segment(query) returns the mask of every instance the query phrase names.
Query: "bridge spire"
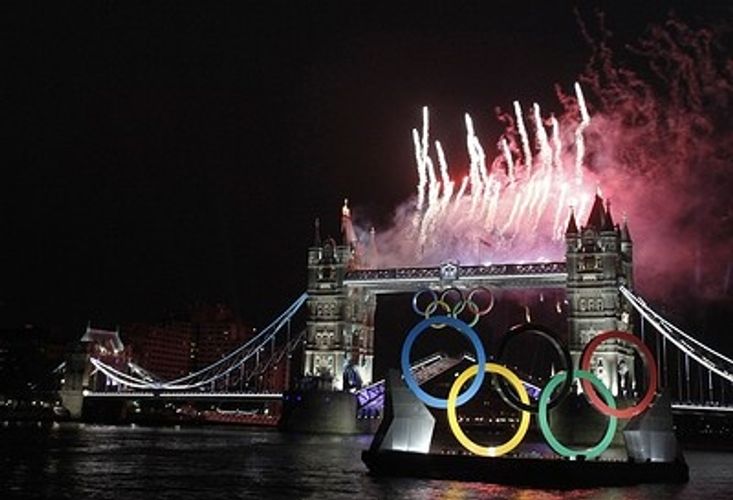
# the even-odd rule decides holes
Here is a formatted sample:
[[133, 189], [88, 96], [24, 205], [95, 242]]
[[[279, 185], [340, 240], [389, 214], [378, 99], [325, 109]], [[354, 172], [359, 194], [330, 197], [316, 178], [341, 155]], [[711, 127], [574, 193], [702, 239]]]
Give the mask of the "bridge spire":
[[375, 266], [378, 253], [376, 242], [376, 229], [372, 226], [369, 232], [369, 241], [367, 249], [367, 260], [366, 264], [370, 266]]
[[605, 225], [601, 229], [605, 231], [614, 231], [614, 224], [613, 219], [611, 213], [611, 202], [610, 198], [606, 200]]
[[570, 205], [570, 215], [568, 225], [566, 231], [566, 235], [573, 235], [578, 234], [578, 227], [575, 218], [574, 207]]
[[597, 231], [603, 230], [606, 226], [606, 211], [603, 205], [603, 198], [597, 193], [587, 221], [585, 227], [593, 227]]
[[628, 218], [625, 213], [623, 219], [623, 224], [620, 233], [620, 241], [626, 243], [630, 243], [631, 239], [628, 227]]
[[320, 222], [319, 218], [315, 218], [314, 223], [314, 235], [313, 246], [316, 247], [320, 247], [322, 246], [322, 242], [320, 230]]
[[356, 248], [357, 238], [353, 226], [351, 216], [351, 211], [348, 205], [348, 198], [345, 198], [343, 208], [342, 206], [341, 229], [343, 240], [343, 244], [349, 245], [354, 249]]

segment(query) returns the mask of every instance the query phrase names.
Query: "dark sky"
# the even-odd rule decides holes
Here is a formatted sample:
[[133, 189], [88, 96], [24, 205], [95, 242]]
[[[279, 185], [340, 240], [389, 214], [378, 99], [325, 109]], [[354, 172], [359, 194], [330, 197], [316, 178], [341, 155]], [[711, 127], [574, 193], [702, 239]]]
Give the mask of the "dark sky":
[[[416, 180], [410, 130], [420, 123], [420, 107], [427, 104], [436, 118], [433, 130], [445, 140], [448, 156], [464, 156], [463, 111], [472, 112], [490, 138], [501, 132], [492, 108], [510, 105], [513, 99], [535, 100], [549, 109], [556, 105], [553, 84], [571, 85], [589, 54], [579, 34], [571, 3], [459, 2], [392, 5], [373, 2], [253, 2], [213, 3], [98, 1], [82, 5], [30, 6], [5, 14], [12, 25], [2, 96], [6, 131], [0, 183], [0, 325], [32, 323], [80, 331], [88, 319], [105, 324], [159, 319], [193, 301], [224, 301], [260, 327], [305, 288], [305, 259], [314, 217], [321, 216], [325, 233], [336, 234], [341, 200], [348, 195], [359, 214], [385, 224], [393, 208], [412, 194]], [[652, 21], [661, 21], [671, 6], [662, 3], [622, 4], [601, 4], [617, 37], [633, 40]], [[682, 18], [697, 18], [695, 2], [673, 6]], [[591, 18], [593, 8], [584, 3], [582, 14]]]

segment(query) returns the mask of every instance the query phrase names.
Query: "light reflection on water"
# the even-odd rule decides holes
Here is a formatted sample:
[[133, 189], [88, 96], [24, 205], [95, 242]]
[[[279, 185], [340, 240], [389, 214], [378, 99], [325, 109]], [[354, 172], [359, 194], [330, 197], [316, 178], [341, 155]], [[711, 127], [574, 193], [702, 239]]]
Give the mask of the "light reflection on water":
[[686, 452], [692, 480], [686, 485], [642, 485], [633, 487], [562, 491], [524, 489], [487, 484], [395, 478], [376, 478], [369, 476], [360, 460], [360, 451], [368, 447], [371, 436], [294, 435], [268, 430], [221, 428], [160, 428], [99, 426], [64, 424], [48, 428], [10, 426], [0, 429], [0, 488], [3, 498], [21, 497], [129, 499], [151, 496], [175, 499], [206, 498], [218, 499], [249, 498], [341, 498], [353, 500], [367, 498], [445, 499], [506, 498], [521, 500], [580, 499], [633, 499], [678, 497], [715, 499], [727, 497], [733, 489], [733, 453]]

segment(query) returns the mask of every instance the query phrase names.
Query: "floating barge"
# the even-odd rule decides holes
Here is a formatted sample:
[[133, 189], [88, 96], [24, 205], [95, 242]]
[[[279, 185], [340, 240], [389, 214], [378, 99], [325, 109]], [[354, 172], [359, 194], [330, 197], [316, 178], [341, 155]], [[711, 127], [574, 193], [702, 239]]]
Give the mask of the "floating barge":
[[364, 450], [361, 457], [372, 475], [480, 482], [519, 486], [566, 489], [623, 486], [645, 483], [686, 483], [689, 478], [689, 468], [682, 458], [671, 462], [648, 462], [558, 459], [507, 457], [488, 458], [474, 455], [430, 454], [390, 450]]
[[373, 476], [384, 476], [466, 481], [541, 488], [566, 489], [625, 486], [646, 483], [686, 483], [689, 479], [689, 470], [673, 431], [669, 396], [659, 396], [648, 412], [629, 420], [623, 432], [626, 459], [592, 458], [582, 454], [552, 457], [517, 455], [488, 456], [440, 450], [432, 446], [435, 418], [404, 384], [396, 371], [389, 371], [384, 417], [369, 449], [362, 452], [362, 459]]

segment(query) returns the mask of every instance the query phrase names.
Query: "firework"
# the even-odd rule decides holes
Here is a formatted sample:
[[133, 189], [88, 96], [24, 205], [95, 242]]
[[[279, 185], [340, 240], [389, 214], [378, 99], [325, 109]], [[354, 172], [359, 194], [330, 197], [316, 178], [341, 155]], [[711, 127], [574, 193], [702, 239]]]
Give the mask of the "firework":
[[[431, 263], [451, 257], [466, 263], [479, 261], [479, 254], [490, 258], [492, 262], [546, 259], [557, 254], [558, 241], [563, 237], [571, 200], [576, 206], [577, 216], [582, 217], [595, 183], [589, 184], [582, 172], [584, 157], [583, 131], [591, 123], [580, 85], [575, 85], [579, 114], [566, 131], [554, 116], [544, 119], [539, 104], [533, 103], [531, 116], [526, 120], [520, 102], [514, 101], [513, 106], [517, 127], [512, 142], [521, 145], [521, 152], [512, 150], [506, 136], [498, 141], [495, 156], [490, 162], [478, 136], [472, 117], [466, 113], [465, 119], [468, 172], [457, 191], [441, 144], [436, 140], [431, 150], [429, 135], [429, 111], [424, 107], [421, 132], [413, 130], [418, 181], [413, 230], [417, 236], [411, 253], [418, 262]], [[476, 242], [490, 248], [490, 252], [479, 252]], [[535, 125], [530, 133], [526, 123]], [[435, 164], [439, 166], [440, 177], [436, 174]]]

